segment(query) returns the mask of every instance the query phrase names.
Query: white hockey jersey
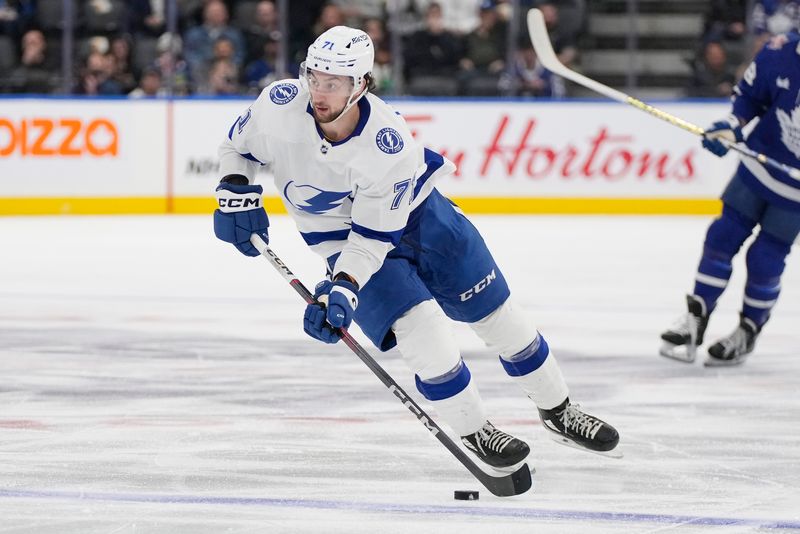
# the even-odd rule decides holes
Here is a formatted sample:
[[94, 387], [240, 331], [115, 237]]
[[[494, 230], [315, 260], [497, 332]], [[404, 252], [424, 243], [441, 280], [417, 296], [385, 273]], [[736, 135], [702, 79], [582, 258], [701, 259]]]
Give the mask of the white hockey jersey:
[[387, 253], [399, 243], [411, 211], [429, 195], [437, 178], [455, 171], [455, 165], [440, 155], [417, 144], [401, 116], [378, 97], [368, 94], [359, 100], [360, 119], [353, 133], [343, 141], [331, 142], [325, 139], [312, 114], [308, 93], [297, 80], [281, 80], [266, 87], [250, 108], [236, 120], [219, 150], [221, 176], [241, 173], [252, 183], [260, 164], [271, 164], [278, 193], [306, 243], [324, 259], [341, 252], [332, 272], [346, 272], [363, 286], [381, 266]]

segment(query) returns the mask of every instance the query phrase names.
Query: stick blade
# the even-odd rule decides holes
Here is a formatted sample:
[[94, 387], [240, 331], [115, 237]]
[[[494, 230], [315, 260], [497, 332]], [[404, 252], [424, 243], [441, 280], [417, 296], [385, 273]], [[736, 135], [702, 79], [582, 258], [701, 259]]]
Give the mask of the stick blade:
[[528, 33], [537, 56], [542, 65], [548, 70], [552, 72], [563, 76], [565, 68], [556, 55], [551, 43], [548, 33], [543, 13], [538, 8], [533, 8], [528, 11], [527, 20]]
[[627, 95], [617, 90], [589, 78], [573, 70], [561, 63], [552, 46], [543, 14], [539, 9], [533, 8], [528, 11], [527, 17], [528, 33], [539, 61], [544, 68], [557, 75], [619, 102], [633, 104]]
[[532, 484], [532, 479], [530, 470], [526, 462], [521, 467], [512, 473], [500, 477], [494, 476], [481, 472], [481, 476], [476, 476], [485, 487], [494, 495], [500, 497], [505, 497], [523, 494], [531, 488]]

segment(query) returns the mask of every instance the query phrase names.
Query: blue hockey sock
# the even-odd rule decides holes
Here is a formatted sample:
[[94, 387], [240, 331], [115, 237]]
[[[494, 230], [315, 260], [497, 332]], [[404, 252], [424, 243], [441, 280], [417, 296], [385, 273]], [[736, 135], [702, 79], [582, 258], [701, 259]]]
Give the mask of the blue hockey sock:
[[748, 273], [745, 289], [742, 313], [745, 317], [750, 319], [760, 328], [769, 318], [771, 310], [775, 304], [781, 290], [780, 279], [785, 267], [785, 258], [789, 254], [791, 246], [762, 231], [749, 247], [746, 258]]
[[701, 297], [705, 303], [709, 314], [713, 311], [719, 298], [726, 287], [732, 272], [732, 260], [751, 233], [755, 223], [725, 204], [721, 216], [714, 221], [708, 229], [702, 255], [695, 278], [694, 295]]

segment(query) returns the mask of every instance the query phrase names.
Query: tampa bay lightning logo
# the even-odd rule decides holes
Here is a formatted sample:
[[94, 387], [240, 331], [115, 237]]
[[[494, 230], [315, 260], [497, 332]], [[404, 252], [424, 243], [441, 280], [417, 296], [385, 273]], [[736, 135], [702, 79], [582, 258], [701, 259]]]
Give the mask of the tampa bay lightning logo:
[[380, 130], [376, 136], [376, 143], [379, 149], [388, 154], [395, 154], [402, 150], [404, 143], [399, 133], [392, 128], [387, 127]]
[[351, 191], [339, 192], [329, 192], [310, 185], [298, 185], [293, 181], [289, 181], [284, 188], [283, 194], [289, 203], [298, 210], [317, 215], [327, 212], [341, 206], [345, 198], [351, 194]]
[[282, 105], [286, 104], [295, 98], [298, 93], [298, 89], [294, 84], [288, 83], [282, 83], [275, 86], [271, 89], [269, 94], [270, 98], [275, 104]]

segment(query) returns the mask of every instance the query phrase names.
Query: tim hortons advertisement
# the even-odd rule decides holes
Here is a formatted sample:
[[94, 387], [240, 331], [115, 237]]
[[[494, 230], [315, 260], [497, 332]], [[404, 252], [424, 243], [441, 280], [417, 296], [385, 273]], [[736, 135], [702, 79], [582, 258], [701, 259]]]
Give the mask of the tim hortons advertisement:
[[[583, 197], [624, 198], [716, 198], [737, 164], [734, 156], [720, 159], [703, 150], [697, 137], [635, 109], [611, 102], [500, 102], [399, 100], [391, 103], [408, 123], [414, 137], [422, 144], [445, 155], [458, 165], [458, 173], [440, 183], [440, 190], [455, 197]], [[246, 101], [208, 103], [187, 101], [175, 103], [175, 195], [210, 195], [218, 179], [216, 149], [233, 123], [250, 103]], [[700, 125], [707, 124], [728, 113], [728, 106], [723, 103], [655, 103], [663, 110]]]
[[164, 148], [166, 144], [163, 103], [108, 100], [19, 99], [7, 100], [0, 110], [0, 161], [3, 171], [0, 175], [0, 197], [58, 197], [147, 196], [164, 195], [166, 170]]

